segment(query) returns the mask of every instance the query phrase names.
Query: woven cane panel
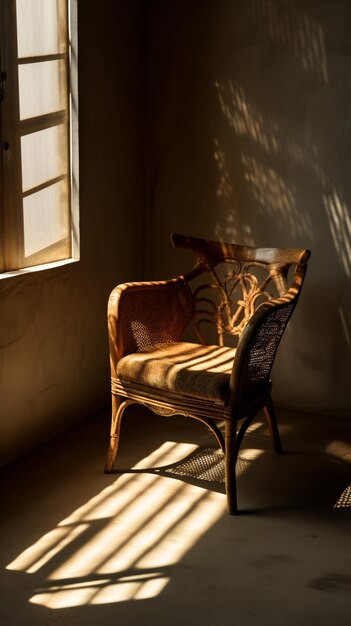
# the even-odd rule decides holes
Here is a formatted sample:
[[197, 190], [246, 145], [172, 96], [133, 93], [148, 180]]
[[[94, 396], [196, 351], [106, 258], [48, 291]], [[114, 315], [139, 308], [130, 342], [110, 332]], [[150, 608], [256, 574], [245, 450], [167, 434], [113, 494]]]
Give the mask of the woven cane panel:
[[191, 292], [183, 282], [169, 285], [164, 285], [159, 289], [132, 290], [123, 296], [123, 320], [120, 326], [123, 337], [124, 350], [128, 353], [145, 351], [156, 345], [168, 344], [179, 341], [191, 316], [193, 308]]
[[285, 328], [294, 308], [293, 303], [281, 308], [275, 309], [267, 315], [265, 320], [256, 335], [250, 348], [250, 353], [249, 362], [247, 370], [247, 385], [264, 383], [268, 382], [275, 355], [277, 349]]

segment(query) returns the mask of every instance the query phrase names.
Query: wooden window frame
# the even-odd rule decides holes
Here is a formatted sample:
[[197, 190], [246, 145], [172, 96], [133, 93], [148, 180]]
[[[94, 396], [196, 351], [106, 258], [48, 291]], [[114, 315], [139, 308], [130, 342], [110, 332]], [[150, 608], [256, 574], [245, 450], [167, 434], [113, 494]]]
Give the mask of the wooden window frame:
[[[78, 110], [77, 35], [77, 0], [67, 0], [66, 5], [68, 29], [65, 52], [34, 57], [17, 59], [16, 0], [2, 0], [0, 7], [0, 23], [6, 24], [6, 34], [0, 33], [0, 49], [1, 85], [5, 92], [2, 96], [0, 127], [1, 152], [0, 157], [0, 183], [2, 191], [0, 195], [0, 273], [4, 275], [22, 270], [36, 269], [61, 262], [75, 261], [79, 259], [78, 154]], [[68, 180], [69, 198], [66, 214], [69, 220], [69, 236], [30, 255], [25, 256], [24, 236], [23, 199], [64, 179]], [[34, 117], [20, 120], [19, 77], [19, 65], [56, 60], [64, 60], [67, 83], [67, 96], [65, 109]], [[27, 190], [22, 191], [21, 137], [27, 134], [62, 124], [67, 124], [67, 155], [68, 171], [61, 175]]]

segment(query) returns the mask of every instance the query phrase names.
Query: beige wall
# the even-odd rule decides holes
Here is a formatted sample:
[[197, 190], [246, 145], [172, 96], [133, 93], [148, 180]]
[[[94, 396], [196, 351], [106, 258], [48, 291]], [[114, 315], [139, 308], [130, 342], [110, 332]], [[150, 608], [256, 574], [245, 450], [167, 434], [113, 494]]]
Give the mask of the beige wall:
[[232, 0], [156, 0], [148, 2], [147, 29], [146, 203], [149, 243], [147, 259], [147, 275], [155, 277], [168, 276], [184, 269], [191, 261], [184, 253], [171, 251], [168, 234], [173, 231], [253, 245], [307, 247], [313, 251], [303, 295], [280, 351], [274, 373], [276, 401], [281, 405], [336, 414], [351, 415], [350, 359], [351, 191], [350, 163], [351, 151], [351, 4], [346, 0], [244, 0], [236, 2]]
[[46, 271], [0, 281], [0, 454], [2, 463], [9, 461], [70, 425], [102, 409], [109, 401], [109, 368], [106, 326], [106, 305], [109, 292], [119, 281], [138, 278], [141, 272], [140, 231], [139, 225], [142, 202], [142, 146], [141, 103], [142, 99], [141, 20], [140, 3], [136, 1], [86, 0], [79, 2], [79, 76], [81, 261], [61, 269]]

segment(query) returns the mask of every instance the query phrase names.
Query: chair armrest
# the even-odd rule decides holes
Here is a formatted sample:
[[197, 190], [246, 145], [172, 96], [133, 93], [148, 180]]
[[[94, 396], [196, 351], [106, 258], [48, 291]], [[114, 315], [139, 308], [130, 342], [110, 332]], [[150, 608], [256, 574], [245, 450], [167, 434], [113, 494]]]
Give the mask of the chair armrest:
[[181, 276], [170, 280], [121, 284], [114, 288], [110, 296], [108, 304], [108, 320], [111, 372], [112, 376], [116, 376], [116, 366], [119, 359], [128, 354], [149, 350], [158, 345], [179, 341], [193, 313], [194, 305], [191, 291], [183, 276]]

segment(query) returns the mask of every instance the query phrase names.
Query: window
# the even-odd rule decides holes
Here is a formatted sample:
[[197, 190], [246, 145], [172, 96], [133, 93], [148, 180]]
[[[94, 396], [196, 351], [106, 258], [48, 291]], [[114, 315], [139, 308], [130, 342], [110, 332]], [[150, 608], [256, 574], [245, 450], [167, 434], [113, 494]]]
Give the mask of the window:
[[77, 221], [77, 149], [76, 36], [76, 0], [1, 0], [0, 10], [1, 70], [0, 93], [1, 107], [0, 130], [2, 147], [0, 169], [1, 182], [0, 235], [0, 271], [5, 272], [77, 257], [78, 248]]

